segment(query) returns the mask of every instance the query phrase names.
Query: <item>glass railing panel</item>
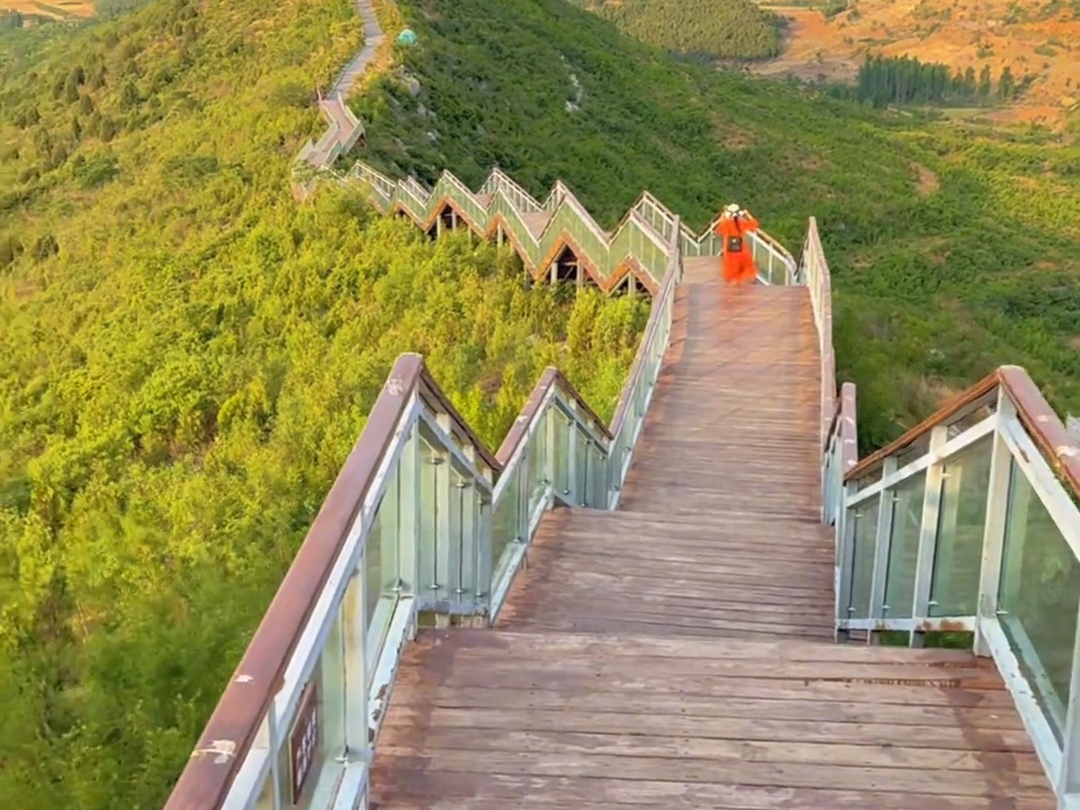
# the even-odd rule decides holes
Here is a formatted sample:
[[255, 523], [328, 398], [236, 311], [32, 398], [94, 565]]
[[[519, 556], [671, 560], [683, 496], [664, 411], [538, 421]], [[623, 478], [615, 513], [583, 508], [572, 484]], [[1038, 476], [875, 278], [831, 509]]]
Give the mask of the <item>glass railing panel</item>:
[[582, 435], [579, 439], [581, 454], [579, 464], [584, 464], [578, 471], [580, 499], [579, 503], [586, 507], [594, 508], [597, 498], [595, 469], [596, 471], [596, 461], [594, 445]]
[[751, 254], [758, 271], [758, 275], [770, 284], [775, 284], [777, 283], [773, 276], [774, 270], [775, 260], [765, 243], [759, 239], [751, 237], [747, 240], [750, 248]]
[[586, 505], [589, 501], [589, 485], [590, 477], [589, 473], [590, 451], [591, 445], [586, 434], [575, 427], [574, 432], [574, 462], [575, 476], [572, 485], [573, 500], [575, 505]]
[[929, 607], [930, 617], [975, 615], [977, 606], [993, 437], [988, 435], [972, 444], [945, 462], [942, 474], [943, 478]]
[[532, 435], [529, 441], [528, 476], [528, 502], [527, 515], [531, 518], [538, 506], [544, 498], [549, 484], [548, 475], [547, 430], [548, 420], [554, 417], [550, 408], [542, 418], [536, 430]]
[[501, 196], [492, 203], [492, 215], [500, 213], [506, 221], [507, 228], [513, 233], [518, 245], [528, 253], [529, 261], [534, 263], [540, 260], [541, 251], [537, 246], [535, 239], [528, 228], [517, 209], [507, 203]]
[[419, 475], [420, 479], [418, 511], [417, 519], [420, 541], [418, 549], [418, 580], [415, 585], [415, 593], [422, 604], [440, 598], [438, 583], [440, 573], [437, 569], [437, 557], [438, 517], [439, 511], [446, 508], [446, 503], [438, 503], [438, 466], [442, 460], [436, 450], [426, 440], [420, 439]]
[[883, 614], [884, 618], [911, 618], [913, 614], [915, 579], [925, 494], [926, 472], [923, 471], [904, 481], [892, 491], [892, 509], [889, 554], [884, 597]]
[[701, 248], [698, 242], [691, 236], [685, 233], [680, 236], [681, 251], [683, 256], [688, 257], [695, 257], [701, 255]]
[[482, 226], [485, 217], [485, 213], [470, 190], [454, 178], [448, 182], [445, 188], [446, 195], [452, 200], [457, 203], [464, 213], [476, 222]]
[[856, 492], [860, 491], [880, 482], [882, 477], [882, 468], [880, 465], [868, 471], [852, 482], [848, 482], [853, 484]]
[[322, 679], [319, 700], [319, 714], [323, 727], [322, 752], [328, 762], [333, 762], [344, 753], [346, 738], [345, 726], [346, 696], [343, 613], [339, 607], [330, 629], [320, 660]]
[[[386, 490], [371, 520], [371, 525], [365, 540], [364, 563], [365, 587], [365, 623], [368, 649], [374, 652], [381, 649], [382, 643], [389, 628], [398, 594], [398, 524], [400, 512], [400, 488], [398, 476], [402, 466], [397, 465], [389, 480]], [[369, 666], [374, 666], [374, 662], [369, 660]]]
[[720, 237], [714, 232], [711, 225], [709, 231], [701, 238], [696, 255], [701, 256], [719, 256], [721, 249]]
[[972, 409], [959, 418], [952, 421], [948, 424], [947, 433], [949, 439], [955, 438], [993, 415], [997, 410], [996, 398]]
[[608, 501], [607, 468], [605, 455], [601, 449], [593, 445], [590, 449], [590, 461], [591, 495], [589, 503], [590, 508], [606, 509]]
[[374, 640], [379, 639], [385, 627], [384, 623], [376, 620], [377, 609], [379, 604], [382, 585], [382, 557], [383, 545], [382, 518], [383, 504], [381, 503], [375, 512], [373, 521], [365, 542], [364, 562], [365, 585], [365, 600], [364, 613], [369, 649]]
[[643, 234], [644, 243], [639, 260], [658, 284], [662, 281], [668, 262], [667, 252], [646, 235]]
[[427, 216], [426, 202], [421, 198], [411, 189], [404, 189], [398, 196], [398, 200], [407, 209], [414, 219], [422, 220]]
[[470, 594], [477, 591], [470, 575], [474, 567], [468, 557], [473, 547], [473, 536], [466, 536], [465, 529], [470, 526], [474, 491], [469, 480], [452, 467], [449, 472], [449, 486], [447, 497], [450, 519], [447, 523], [448, 534], [445, 555], [447, 572], [445, 576], [448, 598], [455, 602], [468, 601]]
[[565, 230], [571, 234], [582, 250], [589, 256], [601, 267], [603, 273], [609, 262], [607, 256], [608, 248], [606, 239], [602, 239], [584, 218], [586, 214], [580, 207], [567, 204], [559, 208], [554, 217], [545, 238], [545, 247], [549, 248], [555, 237], [560, 231]]
[[1026, 476], [1013, 460], [998, 598], [998, 611], [1002, 626], [1024, 674], [1060, 743], [1065, 725], [1065, 709], [1070, 698], [1071, 670], [1080, 592], [1080, 563]]
[[930, 441], [930, 432], [928, 431], [915, 439], [908, 445], [897, 452], [894, 457], [896, 461], [896, 469], [901, 470], [913, 463], [929, 453]]
[[278, 786], [282, 806], [302, 810], [324, 807], [329, 804], [340, 772], [340, 760], [345, 752], [345, 695], [344, 638], [341, 614], [339, 610], [311, 676], [303, 688], [290, 730], [275, 753], [278, 761]]
[[624, 457], [624, 436], [627, 430], [626, 425], [628, 421], [624, 421], [623, 425], [613, 438], [610, 445], [606, 474], [607, 486], [609, 493], [621, 488], [621, 470]]
[[571, 497], [572, 483], [570, 479], [570, 445], [572, 430], [568, 420], [560, 410], [554, 407], [549, 414], [554, 421], [554, 466], [553, 471], [556, 491], [563, 498]]
[[493, 581], [498, 581], [508, 560], [507, 555], [512, 552], [512, 545], [518, 538], [522, 523], [521, 506], [522, 500], [521, 495], [522, 465], [518, 464], [507, 475], [507, 480], [493, 509], [492, 528], [491, 569], [493, 573]]
[[880, 496], [876, 496], [854, 507], [848, 518], [854, 520], [853, 542], [854, 548], [852, 575], [848, 616], [852, 619], [862, 619], [869, 618], [871, 592]]
[[486, 225], [487, 215], [487, 211], [473, 195], [470, 191], [467, 195], [465, 203], [465, 209], [470, 215], [478, 227], [482, 228]]

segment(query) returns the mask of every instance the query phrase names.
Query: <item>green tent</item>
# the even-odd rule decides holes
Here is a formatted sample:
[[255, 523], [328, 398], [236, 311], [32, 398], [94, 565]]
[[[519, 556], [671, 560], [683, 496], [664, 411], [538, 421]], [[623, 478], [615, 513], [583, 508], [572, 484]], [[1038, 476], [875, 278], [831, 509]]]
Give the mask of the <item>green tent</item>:
[[408, 46], [414, 45], [416, 43], [417, 39], [415, 32], [410, 29], [405, 29], [397, 36], [397, 43], [401, 45]]

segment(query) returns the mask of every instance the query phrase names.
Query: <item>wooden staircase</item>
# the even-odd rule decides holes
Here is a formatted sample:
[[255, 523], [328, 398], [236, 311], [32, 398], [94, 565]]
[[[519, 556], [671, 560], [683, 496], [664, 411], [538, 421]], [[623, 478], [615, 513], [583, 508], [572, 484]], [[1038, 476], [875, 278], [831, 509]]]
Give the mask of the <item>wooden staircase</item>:
[[689, 261], [677, 303], [673, 339], [617, 513], [561, 508], [548, 514], [493, 630], [431, 630], [406, 649], [377, 746], [371, 788], [380, 810], [599, 810], [619, 807], [709, 810], [1005, 810], [1051, 810], [1056, 801], [996, 668], [968, 652], [833, 644], [833, 540], [820, 524], [818, 355], [806, 288], [766, 287], [720, 290], [714, 260]]
[[467, 630], [431, 631], [408, 649], [379, 741], [373, 777], [380, 810], [464, 810], [644, 808], [850, 810], [996, 810], [1007, 807], [1051, 810], [1055, 805], [1039, 763], [993, 665], [958, 651], [899, 649], [790, 641]]
[[529, 567], [517, 577], [496, 627], [518, 630], [580, 631], [592, 633], [743, 637], [779, 637], [832, 641], [832, 602], [833, 553], [821, 545], [818, 523], [781, 516], [764, 528], [747, 513], [725, 511], [694, 515], [559, 509], [546, 516], [529, 552]]

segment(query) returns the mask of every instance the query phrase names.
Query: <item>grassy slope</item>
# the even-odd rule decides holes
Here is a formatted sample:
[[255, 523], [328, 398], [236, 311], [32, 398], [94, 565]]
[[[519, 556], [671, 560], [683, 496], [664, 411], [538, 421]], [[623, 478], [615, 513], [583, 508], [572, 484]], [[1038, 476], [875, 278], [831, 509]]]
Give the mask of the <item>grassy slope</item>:
[[643, 322], [643, 306], [586, 295], [569, 305], [542, 290], [525, 292], [517, 262], [456, 236], [432, 245], [406, 223], [374, 218], [355, 197], [324, 190], [310, 206], [297, 207], [287, 190], [290, 165], [300, 143], [322, 126], [310, 103], [310, 88], [345, 62], [359, 44], [359, 24], [348, 0], [290, 0], [269, 6], [256, 0], [155, 0], [134, 16], [79, 32], [34, 32], [0, 57], [0, 612], [0, 807], [25, 810], [158, 808], [356, 436], [396, 354], [420, 350], [460, 410], [492, 444], [501, 439], [545, 364], [557, 361], [603, 414], [610, 416]]
[[[414, 172], [431, 181], [446, 166], [475, 186], [496, 162], [537, 194], [561, 176], [601, 218], [611, 224], [642, 188], [648, 188], [699, 228], [722, 203], [734, 198], [761, 215], [765, 227], [797, 250], [809, 215], [817, 216], [834, 272], [841, 375], [859, 383], [862, 434], [867, 443], [880, 443], [931, 411], [943, 393], [969, 384], [999, 363], [1024, 364], [1061, 409], [1080, 410], [1080, 150], [1034, 130], [957, 129], [907, 116], [879, 114], [786, 85], [672, 64], [659, 53], [625, 39], [604, 21], [556, 0], [402, 0], [401, 7], [421, 39], [403, 58], [422, 86], [415, 98], [402, 82], [388, 77], [355, 103], [370, 121], [371, 157], [391, 172]], [[578, 95], [571, 76], [583, 86], [579, 111], [568, 112], [565, 103]]]

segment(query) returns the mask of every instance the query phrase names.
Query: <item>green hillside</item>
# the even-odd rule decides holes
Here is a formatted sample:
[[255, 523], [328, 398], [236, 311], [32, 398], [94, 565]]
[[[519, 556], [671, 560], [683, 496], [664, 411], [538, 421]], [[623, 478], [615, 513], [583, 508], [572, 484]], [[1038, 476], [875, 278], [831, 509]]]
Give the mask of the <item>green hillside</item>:
[[402, 53], [409, 76], [386, 76], [353, 106], [370, 121], [367, 157], [391, 173], [414, 172], [431, 182], [446, 165], [475, 186], [494, 163], [540, 194], [559, 176], [610, 226], [643, 187], [649, 189], [699, 229], [724, 202], [734, 199], [761, 215], [763, 226], [798, 251], [809, 215], [817, 216], [834, 273], [840, 375], [859, 383], [860, 433], [866, 444], [880, 444], [929, 413], [949, 391], [964, 387], [1001, 363], [1024, 364], [1059, 408], [1080, 412], [1080, 147], [1066, 137], [1031, 128], [998, 129], [930, 123], [917, 115], [878, 112], [794, 86], [673, 63], [657, 50], [625, 39], [604, 21], [554, 0], [504, 0], [497, 5], [507, 22], [491, 26], [492, 5], [484, 0], [403, 0], [400, 4], [420, 43]]
[[497, 446], [547, 363], [558, 363], [602, 414], [610, 417], [647, 313], [644, 303], [587, 294], [569, 302], [545, 288], [526, 291], [519, 261], [457, 235], [433, 244], [407, 223], [378, 218], [355, 196], [328, 189], [300, 208], [289, 195], [289, 171], [298, 146], [321, 126], [312, 108], [310, 88], [345, 62], [359, 44], [359, 26], [348, 0], [294, 0], [269, 6], [254, 0], [155, 0], [134, 16], [79, 32], [34, 32], [0, 57], [0, 701], [0, 807], [24, 810], [159, 808], [354, 440], [398, 353], [421, 351], [454, 402], [485, 439]]
[[623, 33], [673, 53], [689, 57], [752, 60], [770, 58], [779, 55], [781, 44], [780, 37], [781, 17], [762, 8], [751, 0], [575, 0], [591, 11], [613, 22]]

